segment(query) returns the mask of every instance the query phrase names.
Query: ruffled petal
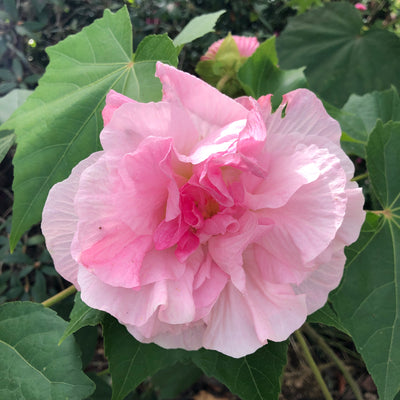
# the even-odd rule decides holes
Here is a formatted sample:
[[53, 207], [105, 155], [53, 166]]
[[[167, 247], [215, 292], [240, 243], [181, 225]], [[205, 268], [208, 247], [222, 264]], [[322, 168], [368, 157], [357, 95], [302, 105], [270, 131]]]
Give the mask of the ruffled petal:
[[[321, 149], [317, 159], [321, 175], [316, 181], [301, 186], [284, 206], [280, 208], [263, 210], [262, 214], [272, 219], [275, 224], [268, 234], [268, 239], [264, 240], [263, 246], [271, 253], [277, 257], [292, 263], [298, 262], [297, 257], [305, 263], [311, 261], [327, 248], [330, 243], [335, 237], [337, 231], [342, 224], [346, 209], [347, 200], [345, 191], [346, 179], [345, 173], [341, 167], [340, 162], [336, 157]], [[294, 249], [289, 249], [293, 243]]]
[[255, 330], [261, 343], [267, 339], [275, 341], [282, 341], [286, 339], [305, 322], [307, 316], [306, 295], [297, 295], [289, 284], [274, 284], [263, 280], [260, 272], [261, 266], [257, 267], [253, 265], [246, 268], [247, 273], [245, 298], [248, 305], [254, 322]]
[[70, 176], [65, 180], [54, 185], [50, 191], [43, 210], [41, 228], [46, 240], [46, 246], [53, 259], [56, 270], [66, 279], [71, 282], [79, 289], [77, 280], [78, 268], [78, 264], [73, 258], [70, 251], [71, 245], [78, 223], [78, 217], [75, 211], [74, 204], [74, 199], [78, 188], [81, 175], [84, 170], [93, 164], [102, 156], [103, 152], [97, 152], [80, 162], [72, 171]]
[[221, 293], [210, 314], [204, 319], [207, 325], [203, 340], [203, 347], [219, 351], [231, 357], [239, 358], [252, 353], [268, 342], [266, 341], [260, 341], [257, 335], [250, 310], [243, 295], [233, 284], [229, 282]]
[[[151, 136], [165, 138], [171, 138], [177, 151], [182, 154], [188, 155], [200, 138], [201, 133], [197, 129], [190, 116], [187, 110], [178, 103], [161, 102], [157, 103], [141, 103], [133, 101], [121, 105], [118, 109], [114, 110], [113, 118], [101, 132], [100, 139], [104, 150], [110, 155], [121, 156], [127, 153], [134, 152], [143, 139]], [[175, 123], [179, 120], [179, 124]]]
[[206, 137], [217, 130], [233, 122], [246, 118], [247, 114], [247, 110], [234, 100], [223, 94], [203, 81], [187, 73], [178, 70], [168, 65], [157, 62], [156, 71], [156, 76], [159, 77], [163, 86], [163, 101], [182, 106], [186, 109], [196, 127], [201, 139]]
[[341, 134], [341, 129], [339, 123], [328, 115], [321, 102], [312, 91], [304, 89], [298, 89], [284, 95], [281, 104], [273, 114], [269, 114], [267, 107], [263, 113], [265, 120], [268, 134], [273, 135], [285, 135], [293, 133], [297, 133], [304, 137], [308, 135], [321, 136], [326, 138], [339, 145]]

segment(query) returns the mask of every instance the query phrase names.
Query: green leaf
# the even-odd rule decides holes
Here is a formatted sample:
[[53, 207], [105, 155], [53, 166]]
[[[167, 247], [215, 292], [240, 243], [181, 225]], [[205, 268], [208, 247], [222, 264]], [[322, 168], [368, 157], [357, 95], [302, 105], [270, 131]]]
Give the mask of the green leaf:
[[99, 376], [95, 373], [91, 372], [88, 375], [92, 381], [96, 384], [96, 388], [95, 392], [86, 400], [110, 400], [112, 395], [112, 390], [110, 385], [108, 384]]
[[392, 84], [400, 88], [400, 38], [393, 33], [386, 30], [364, 28], [360, 13], [349, 3], [334, 3], [326, 3], [324, 7], [315, 9], [298, 16], [292, 19], [277, 40], [277, 47], [281, 67], [287, 69], [306, 66], [305, 74], [311, 89], [324, 99], [339, 107], [345, 103], [350, 94], [355, 93], [360, 95], [371, 91], [388, 89]]
[[244, 400], [255, 400], [278, 399], [281, 386], [281, 377], [283, 369], [286, 364], [287, 342], [278, 343], [270, 342], [252, 354], [238, 359], [232, 358], [215, 351], [207, 350], [202, 349], [196, 352], [192, 352], [192, 360], [196, 364], [208, 375], [213, 376], [219, 380], [228, 387], [231, 391], [239, 396]]
[[400, 172], [399, 156], [400, 152], [400, 122], [389, 122], [384, 125], [379, 121], [369, 138], [366, 150], [368, 171], [372, 185], [382, 209], [368, 214], [359, 239], [347, 251], [348, 261], [342, 284], [332, 298], [334, 307], [344, 325], [350, 333], [358, 350], [362, 356], [377, 386], [380, 400], [392, 400], [400, 390], [399, 372], [400, 368]]
[[398, 91], [393, 87], [386, 91], [376, 92], [370, 93], [363, 96], [352, 95], [341, 110], [337, 110], [335, 115], [331, 115], [340, 123], [342, 130], [347, 136], [342, 137], [342, 148], [349, 154], [354, 154], [359, 156], [365, 158], [365, 148], [370, 134], [374, 128], [378, 119], [385, 123], [391, 120], [396, 121], [400, 121], [400, 101]]
[[349, 333], [345, 327], [340, 320], [337, 314], [333, 309], [328, 301], [322, 308], [316, 311], [312, 314], [307, 317], [307, 322], [324, 324], [325, 325], [334, 327], [343, 332], [349, 335]]
[[60, 344], [69, 336], [77, 331], [83, 327], [88, 326], [93, 326], [97, 325], [102, 322], [105, 314], [104, 312], [99, 310], [93, 309], [88, 306], [81, 300], [80, 294], [78, 291], [75, 296], [73, 308], [70, 315], [70, 321], [64, 333], [59, 342]]
[[16, 137], [14, 133], [12, 131], [6, 130], [4, 131], [0, 131], [0, 162], [2, 162], [4, 158], [7, 154], [8, 152], [15, 142]]
[[132, 27], [127, 9], [125, 7], [114, 14], [106, 10], [103, 17], [77, 34], [69, 37], [55, 46], [48, 49], [50, 63], [36, 90], [2, 127], [6, 129], [14, 129], [17, 136], [17, 151], [14, 159], [15, 175], [13, 188], [15, 197], [10, 245], [14, 248], [20, 236], [41, 218], [42, 209], [49, 190], [55, 183], [66, 178], [77, 163], [93, 152], [100, 149], [99, 133], [103, 126], [101, 111], [104, 105], [106, 94], [112, 89], [143, 102], [161, 100], [161, 85], [158, 79], [154, 76], [156, 59], [176, 65], [177, 61], [176, 50], [171, 40], [165, 35], [146, 38], [138, 47], [133, 62], [132, 45]]
[[178, 398], [181, 393], [186, 390], [203, 376], [203, 372], [191, 362], [187, 362], [183, 363], [179, 362], [173, 365], [163, 369], [151, 377], [151, 381], [157, 391], [159, 399], [171, 399]]
[[127, 331], [125, 327], [121, 325], [114, 319], [107, 315], [103, 323], [103, 332], [105, 344], [105, 353], [108, 358], [113, 385], [113, 391], [112, 400], [121, 400], [147, 378], [153, 375], [161, 369], [189, 357], [189, 353], [183, 350], [166, 350], [154, 344], [144, 344], [139, 342], [131, 335]]
[[225, 10], [221, 10], [216, 12], [202, 15], [192, 19], [175, 38], [173, 42], [176, 47], [181, 46], [203, 36], [208, 33], [214, 31], [214, 27], [217, 21], [221, 15], [225, 13]]
[[62, 345], [58, 346], [58, 340], [65, 328], [66, 322], [57, 316], [55, 312], [38, 304], [26, 302], [13, 302], [0, 306], [0, 398], [10, 400], [29, 400], [84, 399], [94, 391], [95, 387], [93, 383], [81, 370], [80, 351], [72, 337], [68, 338]]
[[240, 81], [247, 94], [255, 98], [268, 94], [274, 94], [280, 101], [280, 96], [292, 90], [302, 87], [306, 87], [307, 83], [303, 73], [303, 69], [284, 71], [278, 68], [277, 63], [278, 61], [275, 46], [275, 37], [272, 37], [260, 45], [254, 53], [244, 64], [239, 70], [238, 75]]
[[98, 344], [98, 330], [96, 326], [85, 326], [78, 331], [74, 333], [75, 340], [81, 350], [81, 355], [82, 365], [85, 369], [90, 363], [95, 355]]

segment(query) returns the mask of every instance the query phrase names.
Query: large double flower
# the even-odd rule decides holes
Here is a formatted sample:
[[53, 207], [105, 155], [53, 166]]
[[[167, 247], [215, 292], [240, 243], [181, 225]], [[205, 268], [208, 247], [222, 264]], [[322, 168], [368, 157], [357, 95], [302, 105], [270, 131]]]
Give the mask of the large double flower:
[[114, 92], [109, 93], [103, 113], [105, 126], [100, 136], [103, 150], [93, 154], [75, 167], [69, 178], [53, 187], [44, 208], [42, 228], [57, 270], [80, 290], [83, 301], [92, 307], [106, 311], [116, 317], [141, 342], [153, 342], [168, 348], [180, 347], [192, 350], [203, 346], [237, 358], [251, 353], [271, 340], [282, 341], [302, 325], [307, 316], [326, 303], [328, 294], [340, 281], [345, 261], [344, 247], [356, 240], [364, 217], [362, 192], [351, 179], [354, 167], [339, 145], [341, 131], [337, 122], [330, 118], [314, 94], [303, 89], [286, 94], [279, 108], [272, 113], [270, 97], [231, 99], [197, 78], [167, 65], [157, 63], [157, 74], [163, 86], [163, 100], [156, 103], [139, 103]]

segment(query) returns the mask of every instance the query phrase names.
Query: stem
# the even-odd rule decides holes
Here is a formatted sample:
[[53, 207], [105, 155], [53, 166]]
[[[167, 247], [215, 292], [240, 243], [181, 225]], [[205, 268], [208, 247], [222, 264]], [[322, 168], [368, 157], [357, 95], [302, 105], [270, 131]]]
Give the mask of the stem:
[[335, 363], [342, 373], [347, 382], [351, 388], [357, 400], [364, 400], [360, 389], [358, 385], [349, 372], [346, 366], [343, 361], [339, 359], [339, 358], [320, 335], [307, 323], [303, 325], [302, 329], [318, 343], [320, 347], [331, 359]]
[[351, 181], [357, 181], [367, 178], [369, 175], [369, 173], [367, 172], [362, 174], [361, 174], [352, 178]]
[[73, 294], [77, 291], [75, 287], [72, 285], [62, 291], [53, 296], [46, 300], [41, 303], [44, 307], [50, 307], [66, 298], [67, 297]]
[[216, 88], [220, 91], [222, 92], [222, 90], [225, 85], [231, 78], [232, 77], [228, 74], [225, 74], [218, 82]]
[[319, 385], [324, 396], [326, 400], [333, 400], [333, 399], [322, 377], [317, 365], [312, 357], [311, 353], [303, 336], [298, 329], [294, 334], [304, 353], [304, 356], [314, 375], [318, 384]]

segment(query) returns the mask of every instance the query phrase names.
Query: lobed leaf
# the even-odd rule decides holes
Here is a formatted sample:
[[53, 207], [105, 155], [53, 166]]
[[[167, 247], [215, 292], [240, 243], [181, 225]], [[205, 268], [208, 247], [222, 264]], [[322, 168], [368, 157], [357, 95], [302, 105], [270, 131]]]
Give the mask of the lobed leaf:
[[380, 120], [370, 135], [366, 149], [367, 165], [371, 182], [382, 209], [368, 214], [359, 239], [347, 250], [348, 262], [342, 284], [332, 298], [334, 307], [344, 325], [350, 333], [358, 350], [362, 356], [377, 386], [381, 400], [392, 400], [400, 390], [400, 222], [400, 165], [399, 161], [400, 147], [400, 122], [389, 122], [384, 125]]
[[388, 89], [392, 84], [400, 88], [400, 37], [386, 30], [376, 29], [367, 29], [363, 24], [360, 13], [349, 2], [326, 3], [323, 7], [311, 10], [290, 20], [286, 28], [277, 39], [277, 48], [281, 67], [287, 69], [298, 68], [306, 65], [305, 74], [310, 88], [326, 100], [339, 107], [343, 106], [350, 94], [354, 93], [359, 95], [376, 90]]
[[84, 29], [79, 33], [71, 36], [47, 50], [50, 59], [50, 63], [36, 90], [2, 127], [3, 129], [14, 130], [17, 137], [17, 151], [14, 159], [15, 177], [13, 187], [15, 196], [10, 244], [12, 250], [23, 233], [41, 219], [41, 212], [49, 190], [56, 183], [66, 178], [77, 163], [93, 152], [100, 149], [99, 133], [103, 127], [101, 112], [105, 102], [105, 96], [112, 89], [143, 102], [160, 100], [161, 96], [161, 85], [158, 79], [154, 76], [156, 59], [176, 66], [177, 62], [177, 52], [171, 40], [165, 35], [148, 37], [139, 45], [133, 60], [132, 47], [132, 27], [127, 9], [125, 7], [114, 14], [106, 10], [103, 17]]

